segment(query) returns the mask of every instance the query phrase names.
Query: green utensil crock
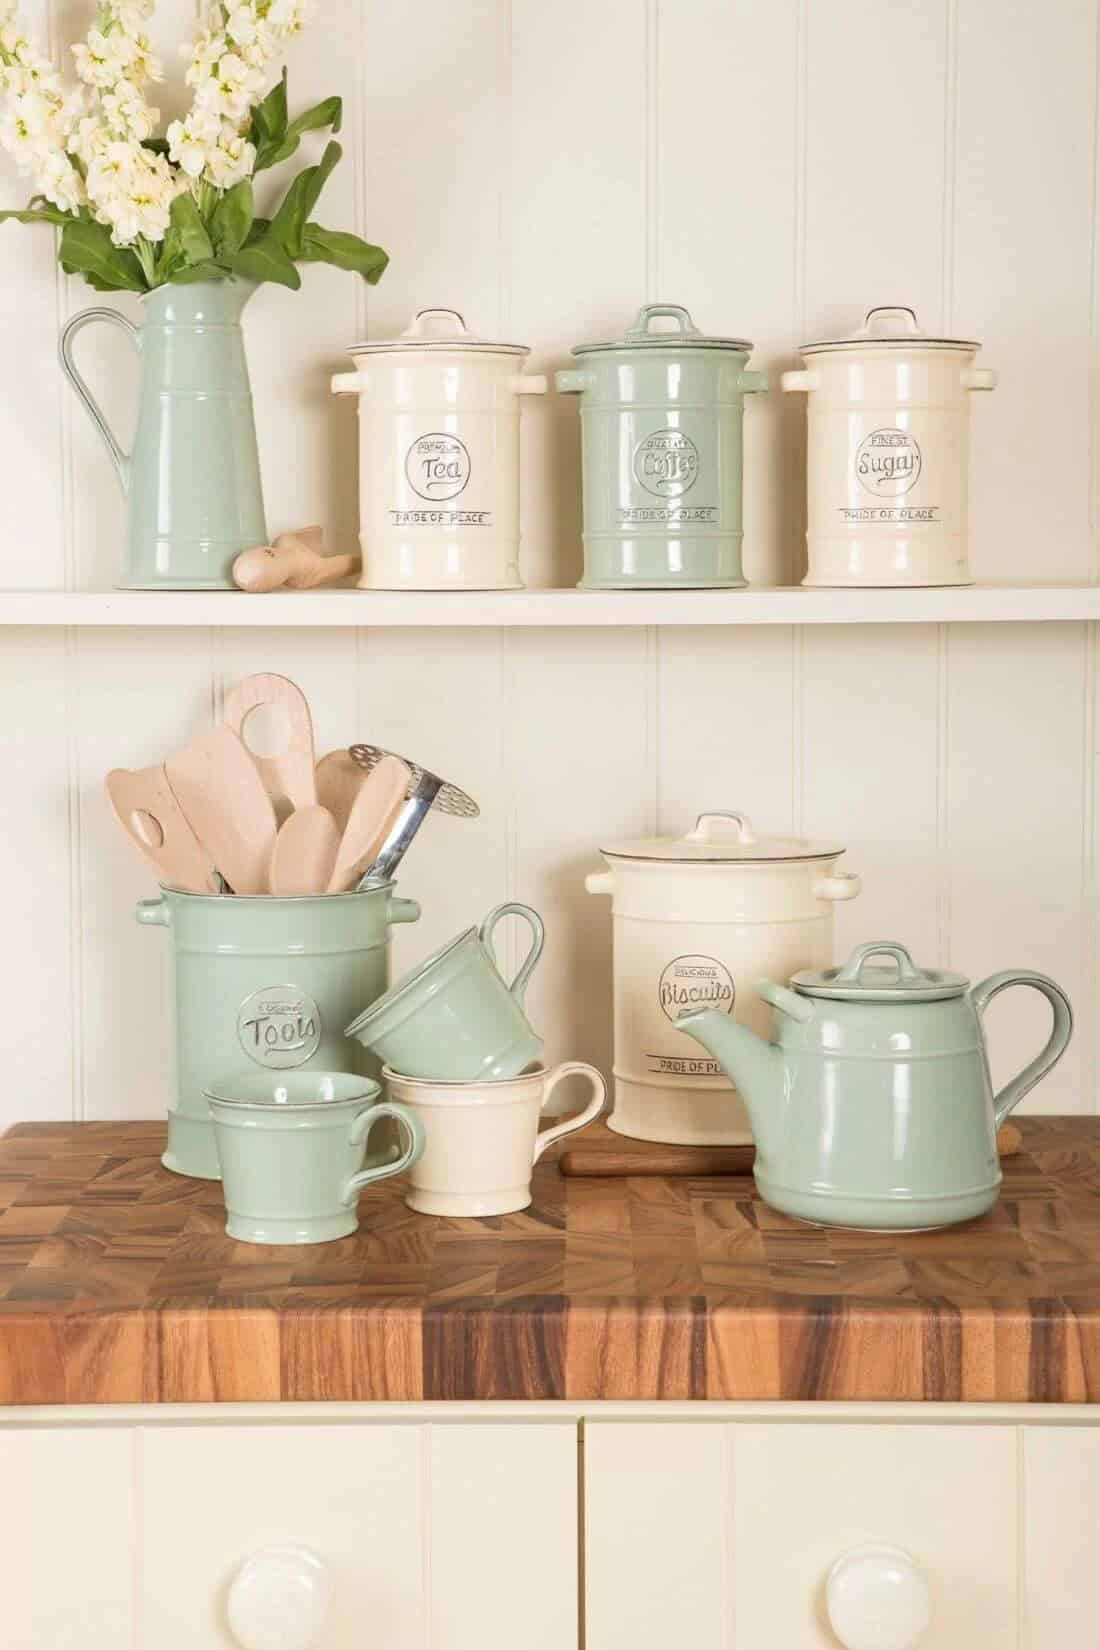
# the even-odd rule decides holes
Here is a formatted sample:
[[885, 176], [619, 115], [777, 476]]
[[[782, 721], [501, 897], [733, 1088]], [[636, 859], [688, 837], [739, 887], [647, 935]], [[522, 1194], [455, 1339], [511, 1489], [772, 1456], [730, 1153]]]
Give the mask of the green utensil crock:
[[178, 1173], [216, 1180], [220, 1172], [205, 1090], [212, 1079], [265, 1070], [281, 1072], [302, 1068], [352, 1071], [375, 1077], [380, 1063], [341, 1030], [354, 1010], [385, 992], [389, 976], [389, 929], [392, 924], [415, 921], [421, 912], [417, 902], [395, 896], [392, 883], [355, 893], [294, 898], [205, 896], [162, 887], [159, 897], [138, 902], [137, 921], [166, 928], [171, 936], [174, 979], [176, 1048], [176, 1102], [170, 1110], [165, 1166]]
[[[140, 328], [111, 307], [98, 306], [81, 311], [67, 322], [60, 336], [60, 362], [107, 449], [128, 502], [128, 532], [120, 588], [233, 588], [231, 565], [239, 551], [267, 542], [251, 393], [240, 317], [256, 283], [229, 278], [218, 282], [165, 285], [145, 295]], [[132, 451], [126, 453], [74, 363], [71, 345], [82, 328], [96, 321], [111, 323], [127, 335], [141, 358], [140, 397]]]
[[[523, 1009], [524, 991], [544, 946], [544, 926], [538, 914], [525, 904], [505, 903], [492, 910], [478, 928], [471, 928], [431, 955], [356, 1018], [346, 1030], [394, 1071], [407, 1076], [454, 1082], [484, 1081], [513, 1077], [542, 1055], [542, 1041], [530, 1026]], [[491, 944], [493, 931], [500, 920], [510, 913], [524, 918], [531, 930], [533, 944], [510, 986], [498, 971]]]
[[[260, 1244], [308, 1244], [334, 1241], [358, 1230], [358, 1195], [367, 1185], [402, 1173], [417, 1161], [425, 1146], [421, 1121], [398, 1102], [378, 1102], [379, 1083], [346, 1073], [289, 1071], [284, 1073], [244, 1074], [213, 1083], [206, 1091], [221, 1165], [227, 1214], [226, 1234], [241, 1241]], [[402, 1141], [364, 1169], [368, 1139], [376, 1123], [386, 1119], [394, 1121]]]

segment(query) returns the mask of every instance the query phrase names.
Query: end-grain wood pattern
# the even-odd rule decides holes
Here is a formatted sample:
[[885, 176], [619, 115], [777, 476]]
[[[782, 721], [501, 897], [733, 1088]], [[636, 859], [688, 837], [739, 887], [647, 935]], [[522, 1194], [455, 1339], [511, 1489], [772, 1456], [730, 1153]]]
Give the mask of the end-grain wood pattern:
[[819, 1229], [795, 1223], [760, 1202], [750, 1176], [565, 1180], [552, 1154], [537, 1166], [532, 1207], [524, 1213], [478, 1220], [433, 1219], [405, 1209], [400, 1181], [383, 1182], [363, 1195], [360, 1233], [337, 1243], [308, 1247], [256, 1248], [226, 1238], [220, 1185], [173, 1176], [159, 1164], [163, 1124], [21, 1124], [0, 1141], [0, 1404], [263, 1400], [580, 1399], [931, 1400], [1085, 1402], [1100, 1399], [1100, 1119], [1027, 1119], [1020, 1152], [1004, 1161], [1003, 1197], [985, 1219], [946, 1231], [895, 1236]]

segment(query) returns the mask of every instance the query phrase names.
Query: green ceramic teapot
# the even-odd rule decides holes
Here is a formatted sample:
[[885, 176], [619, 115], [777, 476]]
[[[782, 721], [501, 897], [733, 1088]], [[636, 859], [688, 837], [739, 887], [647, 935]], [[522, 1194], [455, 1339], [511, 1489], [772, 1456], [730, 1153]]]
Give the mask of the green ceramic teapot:
[[[1040, 973], [998, 972], [972, 988], [961, 974], [918, 968], [902, 945], [876, 941], [856, 948], [842, 967], [796, 973], [790, 988], [762, 981], [756, 992], [777, 1010], [777, 1039], [770, 1044], [719, 1010], [709, 1009], [679, 1018], [676, 1026], [701, 1042], [719, 1061], [747, 1103], [756, 1144], [755, 1180], [762, 1197], [777, 1209], [814, 1223], [875, 1229], [924, 1229], [968, 1220], [984, 1213], [995, 1201], [1001, 1180], [995, 1132], [1016, 1104], [1050, 1070], [1067, 1047], [1072, 1029], [1072, 1008], [1062, 988]], [[1051, 1034], [1043, 1051], [994, 1097], [980, 1016], [992, 997], [1011, 985], [1030, 985], [1049, 1000], [1054, 1014]], [[886, 966], [869, 963], [874, 956], [892, 959]]]

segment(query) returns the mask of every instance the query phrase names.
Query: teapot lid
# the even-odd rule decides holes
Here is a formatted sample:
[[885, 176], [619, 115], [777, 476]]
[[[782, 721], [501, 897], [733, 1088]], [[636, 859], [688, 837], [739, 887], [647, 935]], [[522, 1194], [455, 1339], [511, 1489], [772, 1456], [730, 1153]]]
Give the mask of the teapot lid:
[[[681, 352], [684, 348], [725, 350], [748, 354], [754, 348], [751, 341], [741, 338], [704, 334], [694, 323], [687, 309], [680, 305], [654, 302], [643, 306], [623, 336], [613, 340], [577, 345], [570, 352], [576, 357], [612, 350], [643, 348], [649, 350], [674, 348]], [[655, 318], [665, 318], [675, 323], [673, 328], [653, 329], [650, 325]]]
[[[855, 948], [842, 966], [816, 970], [804, 970], [793, 975], [790, 982], [796, 991], [808, 996], [851, 1001], [900, 1003], [941, 1000], [962, 995], [970, 985], [965, 976], [945, 970], [918, 968], [905, 947], [895, 942], [869, 942]], [[866, 966], [874, 955], [893, 958], [893, 966]]]
[[787, 836], [757, 836], [748, 817], [741, 812], [709, 811], [699, 815], [692, 830], [680, 837], [662, 836], [643, 837], [613, 842], [600, 849], [605, 856], [670, 862], [741, 863], [834, 858], [844, 851], [841, 845]]
[[432, 307], [418, 310], [409, 325], [398, 337], [370, 342], [360, 342], [350, 347], [349, 352], [353, 357], [374, 353], [393, 352], [458, 350], [520, 356], [529, 354], [528, 346], [487, 340], [470, 332], [461, 313], [449, 308]]
[[868, 311], [863, 325], [848, 336], [802, 344], [799, 348], [801, 354], [867, 346], [908, 347], [923, 346], [972, 352], [982, 347], [976, 341], [930, 336], [920, 328], [915, 311], [906, 306], [879, 306]]

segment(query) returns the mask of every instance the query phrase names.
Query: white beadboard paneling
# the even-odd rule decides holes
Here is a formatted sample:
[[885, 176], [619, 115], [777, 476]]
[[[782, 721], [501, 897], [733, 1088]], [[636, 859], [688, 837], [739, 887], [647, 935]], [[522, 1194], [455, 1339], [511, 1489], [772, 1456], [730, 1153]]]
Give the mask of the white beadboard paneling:
[[[767, 370], [777, 391], [779, 373], [791, 363], [795, 332], [797, 218], [794, 209], [798, 156], [798, 0], [731, 6], [724, 0], [657, 0], [657, 74], [659, 122], [655, 212], [656, 296], [689, 306], [696, 324], [708, 332], [754, 339], [753, 367]], [[749, 582], [784, 583], [793, 580], [789, 551], [803, 487], [791, 470], [790, 456], [801, 457], [805, 414], [804, 397], [774, 394], [747, 396], [745, 413], [744, 560]], [[753, 154], [754, 164], [740, 169], [735, 195], [724, 210], [714, 210], [717, 157]], [[683, 49], [688, 41], [706, 49]]]
[[115, 766], [138, 768], [164, 759], [189, 739], [212, 725], [210, 640], [206, 633], [169, 632], [153, 635], [106, 631], [81, 636], [75, 678], [74, 709], [79, 758], [81, 912], [81, 976], [83, 984], [83, 1115], [89, 1118], [141, 1118], [162, 1115], [174, 1092], [174, 1037], [169, 936], [166, 930], [137, 926], [134, 915], [136, 900], [156, 894], [156, 876], [125, 838], [111, 813], [102, 787], [106, 773]]
[[[950, 887], [950, 964], [977, 980], [996, 970], [1016, 966], [1053, 975], [1088, 1022], [1096, 1005], [1083, 997], [1086, 843], [1084, 797], [1085, 627], [1029, 627], [1026, 654], [1013, 630], [951, 628], [948, 666], [950, 701], [947, 810]], [[1036, 1053], [1048, 1034], [1049, 1008], [1037, 994], [1020, 988], [997, 997], [986, 1016], [993, 1080], [998, 1088]], [[1095, 1109], [1095, 1097], [1081, 1087], [1086, 1051], [1078, 1037], [1051, 1076], [1024, 1103], [1026, 1109], [1067, 1113]]]
[[71, 803], [67, 782], [66, 642], [64, 633], [51, 634], [34, 629], [11, 634], [0, 649], [0, 758], [5, 778], [0, 790], [0, 842], [9, 871], [5, 899], [5, 925], [11, 949], [3, 977], [6, 1096], [0, 1104], [0, 1128], [19, 1119], [66, 1120], [73, 1114], [74, 996], [70, 875]]
[[907, 945], [918, 960], [931, 961], [938, 957], [937, 778], [938, 749], [936, 632], [930, 627], [899, 627], [886, 642], [879, 632], [837, 627], [804, 635], [802, 643], [800, 757], [802, 803], [801, 826], [806, 834], [847, 844], [844, 867], [863, 876], [863, 891], [856, 899], [836, 905], [836, 944], [838, 958], [865, 938], [896, 939]]
[[650, 665], [646, 633], [612, 632], [595, 645], [577, 632], [542, 632], [533, 648], [509, 638], [508, 737], [514, 797], [514, 896], [535, 906], [547, 922], [546, 950], [526, 996], [532, 1025], [546, 1038], [546, 1059], [585, 1058], [608, 1072], [610, 1064], [611, 975], [611, 921], [607, 898], [587, 894], [584, 873], [599, 866], [600, 842], [652, 826], [653, 788], [646, 709]]
[[[509, 322], [521, 340], [534, 345], [536, 371], [567, 365], [573, 344], [620, 335], [647, 297], [647, 101], [646, 12], [641, 0], [605, 0], [600, 6], [569, 0], [548, 7], [540, 0], [513, 0], [511, 30], [511, 157]], [[575, 396], [564, 396], [526, 415], [522, 498], [523, 544], [521, 571], [529, 585], [574, 584], [581, 574], [579, 415]]]
[[971, 560], [976, 576], [1009, 578], [1040, 565], [1053, 577], [1087, 576], [1095, 560], [1089, 521], [1090, 415], [1089, 325], [1092, 290], [1097, 7], [1094, 0], [1018, 0], [996, 8], [984, 0], [958, 0], [958, 93], [953, 326], [984, 343], [981, 361], [1001, 371], [996, 392], [972, 397]]
[[423, 915], [418, 923], [393, 930], [393, 964], [395, 976], [467, 927], [478, 924], [491, 907], [510, 897], [506, 848], [509, 780], [503, 764], [505, 701], [500, 633], [476, 631], [467, 634], [411, 632], [363, 633], [358, 668], [356, 739], [381, 745], [414, 760], [464, 789], [482, 808], [476, 821], [430, 811], [397, 872], [402, 892], [421, 901]]
[[686, 631], [672, 628], [656, 631], [657, 660], [656, 701], [657, 712], [658, 824], [662, 832], [679, 833], [689, 829], [704, 808], [746, 812], [760, 831], [790, 831], [794, 818], [794, 632], [784, 629], [745, 631], [732, 646], [730, 636], [717, 628]]
[[[805, 322], [814, 338], [847, 331], [876, 303], [905, 303], [915, 307], [926, 323], [937, 324], [942, 284], [942, 208], [946, 67], [946, 0], [915, 7], [872, 0], [834, 0], [827, 6], [808, 5], [806, 47]], [[986, 6], [991, 28], [998, 8]]]
[[431, 1428], [428, 1447], [431, 1493], [430, 1650], [512, 1650], [519, 1643], [527, 1650], [573, 1650], [578, 1641], [578, 1445], [576, 1424], [444, 1425]]
[[652, 1422], [637, 1424], [588, 1422], [585, 1427], [586, 1624], [588, 1642], [602, 1650], [661, 1650], [678, 1643], [696, 1650], [729, 1650], [733, 1605], [727, 1586], [730, 1495], [727, 1468], [727, 1429], [715, 1426]]

